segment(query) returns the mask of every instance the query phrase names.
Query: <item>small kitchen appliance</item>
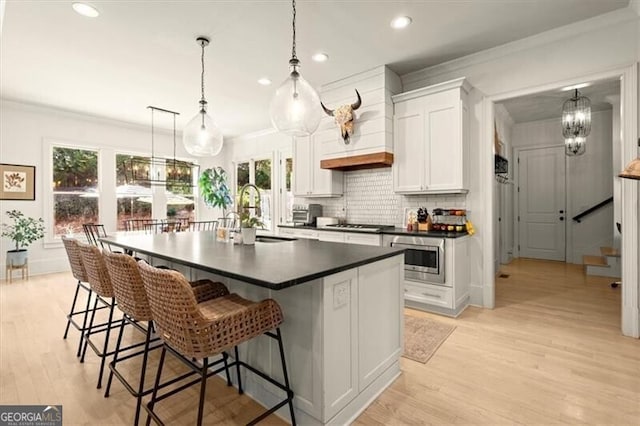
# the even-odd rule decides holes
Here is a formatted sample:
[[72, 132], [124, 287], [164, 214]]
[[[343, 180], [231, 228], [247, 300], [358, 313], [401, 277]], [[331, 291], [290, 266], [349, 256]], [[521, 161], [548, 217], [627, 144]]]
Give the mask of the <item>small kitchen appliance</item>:
[[318, 216], [316, 225], [319, 229], [320, 228], [326, 227], [330, 225], [335, 225], [339, 223], [339, 222], [338, 218], [332, 217], [319, 217]]
[[294, 225], [299, 225], [316, 226], [316, 219], [322, 215], [322, 205], [318, 204], [294, 204], [292, 209], [292, 213], [293, 221]]

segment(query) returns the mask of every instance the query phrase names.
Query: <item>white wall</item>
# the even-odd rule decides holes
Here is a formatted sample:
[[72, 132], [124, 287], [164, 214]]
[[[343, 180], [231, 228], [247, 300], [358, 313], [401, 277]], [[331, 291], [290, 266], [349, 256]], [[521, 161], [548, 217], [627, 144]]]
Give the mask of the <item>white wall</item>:
[[472, 152], [471, 174], [470, 179], [474, 184], [467, 197], [467, 208], [473, 212], [477, 233], [473, 236], [470, 253], [471, 275], [476, 282], [472, 283], [472, 303], [490, 307], [492, 283], [486, 282], [491, 275], [485, 273], [484, 269], [485, 231], [482, 224], [486, 224], [485, 203], [493, 189], [484, 187], [485, 168], [491, 167], [480, 143], [485, 137], [484, 118], [489, 112], [484, 110], [482, 104], [484, 97], [496, 97], [504, 93], [526, 91], [530, 88], [571, 80], [577, 77], [627, 66], [637, 62], [640, 57], [639, 27], [640, 17], [630, 7], [581, 22], [563, 27], [449, 62], [401, 76], [404, 92], [465, 76], [476, 89], [472, 92], [470, 102], [477, 102], [472, 108]]
[[[567, 262], [581, 264], [583, 255], [599, 255], [599, 246], [611, 246], [613, 242], [612, 224], [613, 220], [613, 203], [608, 205], [586, 217], [579, 223], [572, 221], [572, 217], [613, 195], [613, 183], [612, 154], [613, 150], [612, 133], [612, 110], [592, 112], [592, 130], [587, 139], [587, 146], [585, 155], [573, 157], [565, 157], [566, 173], [566, 190]], [[513, 148], [529, 148], [537, 146], [563, 146], [564, 142], [560, 131], [561, 125], [560, 118], [524, 123], [518, 123], [513, 126]]]
[[[45, 198], [51, 195], [51, 177], [45, 175], [45, 155], [44, 150], [49, 140], [58, 141], [70, 144], [77, 144], [99, 149], [102, 167], [99, 172], [99, 183], [101, 191], [99, 206], [101, 218], [108, 231], [115, 229], [116, 220], [115, 173], [115, 152], [127, 152], [149, 155], [151, 151], [150, 128], [146, 126], [141, 126], [38, 106], [3, 100], [0, 105], [0, 162], [36, 166], [36, 201], [0, 201], [0, 210], [2, 221], [6, 220], [5, 210], [18, 209], [29, 216], [46, 218], [50, 231], [51, 221], [45, 208]], [[33, 244], [29, 249], [29, 259], [31, 275], [68, 270], [67, 257], [60, 243], [46, 246], [42, 240]], [[156, 144], [155, 155], [160, 156], [173, 156], [173, 141], [170, 133], [156, 129]], [[0, 243], [0, 273], [4, 275], [5, 253], [11, 241], [3, 238]], [[176, 157], [189, 158], [182, 145], [178, 135]]]
[[494, 247], [494, 273], [498, 273], [500, 263], [508, 263], [512, 260], [514, 243], [513, 238], [513, 173], [514, 165], [512, 151], [512, 129], [514, 122], [503, 104], [496, 104], [495, 109], [495, 123], [499, 138], [503, 144], [501, 154], [505, 158], [509, 161], [508, 183], [499, 183], [497, 180], [494, 184], [494, 240], [496, 243]]

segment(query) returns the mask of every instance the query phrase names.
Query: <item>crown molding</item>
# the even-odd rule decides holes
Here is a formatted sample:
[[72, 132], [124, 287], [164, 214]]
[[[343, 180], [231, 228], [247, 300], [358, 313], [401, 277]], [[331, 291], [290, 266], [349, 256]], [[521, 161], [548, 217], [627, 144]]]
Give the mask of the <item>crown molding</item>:
[[392, 96], [392, 99], [394, 103], [400, 102], [448, 90], [460, 88], [467, 94], [471, 89], [471, 86], [464, 77], [445, 82], [417, 89]]
[[[523, 39], [518, 40], [439, 64], [408, 73], [401, 76], [403, 85], [417, 82], [453, 72], [460, 69], [492, 61], [518, 52], [553, 43], [570, 37], [574, 37], [600, 29], [618, 25], [638, 20], [638, 0], [633, 0], [636, 6], [631, 5], [608, 13], [540, 33]], [[635, 6], [635, 12], [631, 12]]]
[[[0, 98], [1, 107], [0, 111], [6, 106], [25, 111], [46, 114], [54, 113], [69, 119], [76, 119], [98, 124], [117, 127], [146, 132], [150, 132], [150, 125], [145, 125], [137, 123], [124, 121], [62, 108], [43, 104], [35, 103], [17, 99], [7, 98]], [[153, 132], [169, 135], [173, 135], [173, 131], [169, 129], [158, 128], [156, 127]], [[176, 133], [177, 138], [180, 138], [182, 132], [177, 130]]]

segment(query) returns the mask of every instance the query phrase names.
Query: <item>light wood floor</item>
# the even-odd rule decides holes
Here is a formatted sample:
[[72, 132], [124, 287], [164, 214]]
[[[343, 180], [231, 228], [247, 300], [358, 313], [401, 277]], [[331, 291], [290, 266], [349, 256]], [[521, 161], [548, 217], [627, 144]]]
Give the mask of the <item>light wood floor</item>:
[[[456, 329], [426, 365], [402, 358], [402, 375], [356, 421], [360, 425], [447, 424], [558, 424], [576, 423], [638, 425], [640, 417], [640, 340], [622, 337], [620, 333], [620, 289], [610, 289], [607, 278], [585, 278], [580, 267], [561, 263], [519, 260], [502, 269], [510, 277], [497, 279], [495, 310], [469, 308], [456, 320], [406, 309], [408, 315], [432, 317], [456, 325]], [[73, 328], [67, 341], [61, 339], [65, 323], [64, 317], [73, 296], [74, 282], [70, 274], [53, 274], [34, 278], [27, 282], [0, 283], [0, 404], [62, 404], [65, 424], [131, 424], [135, 401], [116, 380], [108, 400], [95, 388], [98, 366], [97, 358], [89, 351], [84, 365], [74, 357], [78, 334]], [[205, 424], [244, 424], [260, 412], [261, 408], [247, 397], [238, 395], [216, 379], [209, 379]], [[163, 402], [159, 411], [168, 424], [194, 424], [198, 391], [197, 386]], [[282, 424], [281, 420], [272, 416], [265, 424]], [[139, 364], [133, 359], [127, 367], [135, 372]], [[182, 371], [180, 365], [172, 362], [171, 371]], [[133, 333], [128, 340], [140, 338]]]

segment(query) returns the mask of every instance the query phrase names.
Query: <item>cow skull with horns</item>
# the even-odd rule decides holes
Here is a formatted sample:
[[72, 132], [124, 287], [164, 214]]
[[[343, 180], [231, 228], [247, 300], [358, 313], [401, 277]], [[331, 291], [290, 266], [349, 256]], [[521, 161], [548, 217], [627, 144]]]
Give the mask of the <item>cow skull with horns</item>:
[[345, 144], [349, 144], [351, 136], [353, 132], [353, 126], [354, 116], [353, 111], [357, 110], [361, 105], [362, 101], [359, 93], [356, 89], [357, 101], [352, 104], [343, 105], [333, 110], [328, 109], [321, 101], [321, 104], [326, 114], [335, 118], [335, 123], [340, 127], [341, 135]]

